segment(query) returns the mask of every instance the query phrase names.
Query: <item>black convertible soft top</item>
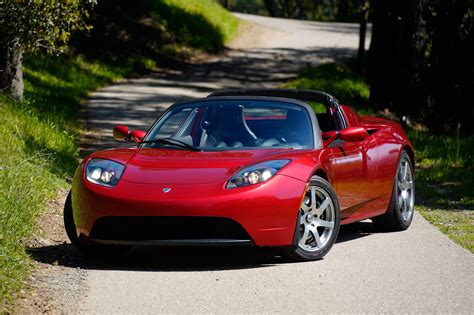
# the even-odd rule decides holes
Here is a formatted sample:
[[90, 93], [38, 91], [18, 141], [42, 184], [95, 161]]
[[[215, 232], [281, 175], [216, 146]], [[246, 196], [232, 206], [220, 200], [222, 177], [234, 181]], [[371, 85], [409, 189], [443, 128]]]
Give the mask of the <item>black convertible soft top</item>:
[[336, 107], [339, 103], [337, 99], [331, 95], [322, 91], [302, 89], [292, 89], [264, 88], [258, 89], [234, 89], [222, 90], [214, 92], [207, 97], [226, 96], [256, 96], [279, 97], [299, 100], [302, 101], [312, 101], [320, 103], [328, 107]]

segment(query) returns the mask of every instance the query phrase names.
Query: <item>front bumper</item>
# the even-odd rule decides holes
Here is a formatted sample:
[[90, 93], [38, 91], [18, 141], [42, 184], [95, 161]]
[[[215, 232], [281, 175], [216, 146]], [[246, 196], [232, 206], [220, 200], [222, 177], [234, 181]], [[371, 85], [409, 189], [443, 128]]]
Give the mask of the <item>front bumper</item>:
[[[259, 246], [287, 246], [292, 244], [301, 200], [307, 183], [291, 177], [277, 174], [267, 182], [257, 185], [231, 189], [225, 189], [222, 184], [178, 185], [144, 184], [121, 181], [114, 189], [96, 185], [84, 180], [80, 171], [78, 171], [73, 182], [72, 197], [73, 214], [79, 237], [98, 243], [111, 244], [146, 245], [193, 245], [206, 243], [210, 245], [246, 245], [253, 244]], [[186, 217], [201, 218], [224, 218], [235, 222], [242, 227], [248, 238], [220, 238], [218, 233], [211, 238], [177, 238], [175, 234], [168, 238], [161, 235], [158, 240], [152, 237], [136, 238], [137, 228], [124, 224], [114, 227], [121, 232], [118, 237], [90, 237], [98, 220], [111, 217], [122, 218], [150, 218], [160, 217], [177, 219]], [[163, 188], [172, 188], [168, 193], [164, 193]], [[206, 225], [205, 230], [213, 229]], [[182, 229], [186, 229], [185, 223]]]

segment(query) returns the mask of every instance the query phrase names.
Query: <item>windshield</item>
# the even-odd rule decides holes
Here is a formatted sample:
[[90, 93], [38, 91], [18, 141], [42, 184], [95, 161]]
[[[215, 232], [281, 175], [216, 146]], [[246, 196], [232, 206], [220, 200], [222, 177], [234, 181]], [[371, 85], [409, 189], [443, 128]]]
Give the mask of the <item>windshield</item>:
[[307, 111], [303, 106], [279, 101], [248, 100], [230, 101], [211, 100], [202, 102], [188, 103], [178, 106], [167, 113], [152, 129], [145, 140], [143, 147], [160, 147], [170, 145], [162, 142], [152, 142], [158, 139], [169, 138], [180, 141], [201, 150], [236, 150], [266, 148], [282, 148], [305, 149], [313, 148], [314, 144], [311, 120]]

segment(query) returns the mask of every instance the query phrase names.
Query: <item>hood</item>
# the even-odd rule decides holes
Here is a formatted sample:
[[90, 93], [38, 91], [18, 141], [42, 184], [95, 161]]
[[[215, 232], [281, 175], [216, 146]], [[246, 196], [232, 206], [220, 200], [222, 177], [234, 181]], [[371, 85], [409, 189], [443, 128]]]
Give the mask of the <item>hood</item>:
[[215, 152], [159, 149], [151, 148], [140, 148], [136, 149], [120, 149], [103, 151], [92, 155], [91, 158], [102, 158], [114, 160], [127, 166], [121, 180], [131, 182], [150, 184], [204, 184], [220, 182], [224, 183], [241, 168], [265, 160], [284, 158], [289, 158], [288, 156], [295, 152], [294, 150], [269, 149], [225, 151]]

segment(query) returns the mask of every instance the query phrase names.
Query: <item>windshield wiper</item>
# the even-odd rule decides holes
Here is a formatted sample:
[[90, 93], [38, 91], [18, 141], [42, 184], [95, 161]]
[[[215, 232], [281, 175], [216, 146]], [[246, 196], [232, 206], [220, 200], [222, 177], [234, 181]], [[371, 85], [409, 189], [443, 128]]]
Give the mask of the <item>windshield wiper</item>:
[[200, 149], [187, 143], [183, 141], [172, 138], [159, 138], [157, 139], [142, 141], [140, 144], [154, 143], [161, 144], [169, 145], [187, 149], [194, 151], [201, 151]]

